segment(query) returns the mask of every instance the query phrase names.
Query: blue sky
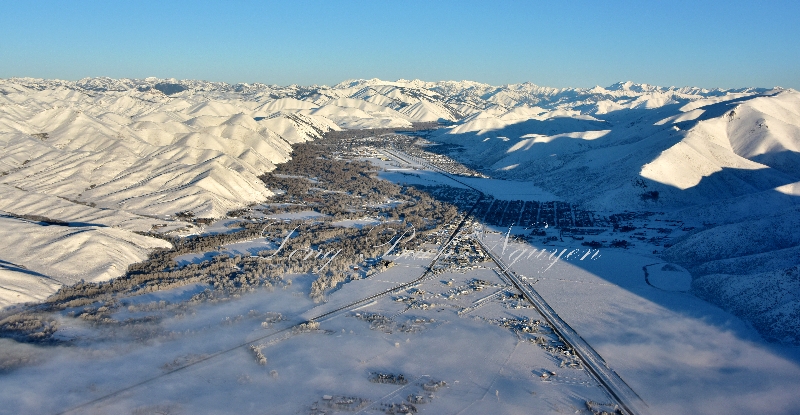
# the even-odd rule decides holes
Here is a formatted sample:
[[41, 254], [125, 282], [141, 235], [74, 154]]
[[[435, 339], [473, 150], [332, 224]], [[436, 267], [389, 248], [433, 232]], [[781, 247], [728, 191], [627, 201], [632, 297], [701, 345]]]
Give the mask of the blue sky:
[[0, 4], [0, 78], [25, 76], [74, 80], [91, 76], [143, 78], [149, 76], [233, 82], [261, 82], [271, 84], [333, 84], [352, 78], [448, 80], [468, 79], [497, 85], [528, 81], [545, 86], [605, 86], [623, 80], [667, 86], [736, 87], [748, 86], [800, 88], [800, 1], [588, 1], [584, 2], [538, 1], [279, 1], [34, 1], [3, 0]]

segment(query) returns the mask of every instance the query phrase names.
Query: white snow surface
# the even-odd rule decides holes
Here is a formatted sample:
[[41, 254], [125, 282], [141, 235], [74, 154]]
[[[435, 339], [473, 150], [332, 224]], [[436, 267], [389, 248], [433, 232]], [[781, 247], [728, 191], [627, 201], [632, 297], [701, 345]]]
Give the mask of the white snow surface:
[[[599, 255], [583, 257], [584, 248], [577, 246], [547, 246], [509, 243], [503, 253], [502, 234], [486, 234], [487, 244], [519, 275], [523, 275], [558, 314], [580, 334], [648, 405], [648, 410], [655, 414], [685, 413], [700, 414], [733, 413], [751, 413], [767, 407], [777, 413], [796, 413], [800, 405], [795, 389], [800, 379], [797, 350], [788, 346], [771, 346], [763, 342], [753, 328], [737, 318], [681, 289], [668, 289], [646, 283], [643, 267], [647, 267], [651, 274], [684, 271], [663, 271], [664, 263], [654, 258], [625, 250], [601, 249]], [[773, 278], [768, 287], [769, 293], [785, 299], [796, 295], [797, 291], [785, 291]], [[550, 255], [565, 249], [569, 252], [575, 250], [578, 255]], [[756, 284], [751, 284], [750, 292], [756, 290]], [[544, 255], [529, 255], [540, 250]], [[724, 281], [716, 284], [724, 290]]]
[[[668, 216], [698, 226], [658, 257], [648, 252], [604, 249], [596, 255], [579, 246], [512, 244], [503, 252], [499, 234], [492, 245], [607, 362], [657, 413], [797, 413], [800, 367], [796, 348], [779, 344], [797, 342], [798, 287], [800, 148], [800, 93], [794, 90], [670, 88], [624, 82], [603, 88], [549, 88], [528, 83], [496, 86], [469, 81], [349, 80], [332, 87], [218, 83], [187, 80], [90, 78], [75, 82], [18, 78], [0, 82], [0, 306], [43, 299], [64, 284], [113, 278], [167, 242], [133, 233], [154, 228], [174, 230], [187, 225], [166, 216], [189, 210], [199, 217], [220, 217], [228, 210], [267, 200], [271, 193], [257, 177], [290, 158], [292, 145], [311, 140], [332, 129], [388, 127], [406, 128], [421, 120], [454, 123], [434, 133], [432, 140], [461, 147], [453, 156], [494, 178], [463, 178], [464, 182], [500, 199], [563, 200], [606, 211], [665, 210]], [[441, 375], [452, 384], [430, 408], [437, 413], [480, 413], [575, 412], [576, 397], [603, 398], [601, 391], [584, 376], [564, 374], [549, 385], [533, 377], [554, 363], [495, 326], [434, 309], [447, 323], [433, 328], [429, 337], [370, 331], [362, 322], [343, 316], [324, 322], [331, 333], [300, 335], [266, 349], [277, 378], [253, 364], [247, 349], [230, 349], [244, 339], [257, 339], [265, 329], [256, 320], [224, 328], [219, 322], [255, 309], [306, 318], [421, 274], [428, 258], [399, 256], [396, 267], [330, 293], [327, 303], [313, 305], [305, 295], [303, 276], [287, 290], [257, 294], [224, 304], [197, 307], [197, 314], [166, 317], [164, 341], [91, 344], [91, 336], [3, 379], [3, 413], [54, 412], [161, 374], [173, 359], [236, 350], [180, 379], [168, 378], [122, 394], [105, 412], [164, 412], [158, 403], [173, 403], [176, 395], [189, 412], [244, 412], [281, 402], [276, 411], [297, 413], [297, 402], [312, 402], [327, 393], [359, 393], [377, 400], [386, 394], [363, 380], [370, 369], [399, 368], [407, 373]], [[381, 176], [394, 181], [459, 186], [441, 174], [408, 168], [384, 171]], [[258, 239], [226, 246], [206, 254], [251, 255], [275, 245]], [[141, 301], [186, 298], [200, 288], [191, 286], [149, 295]], [[367, 306], [400, 317], [404, 306], [388, 300]], [[102, 336], [88, 326], [63, 328], [66, 334]], [[427, 291], [442, 290], [440, 280], [425, 281]], [[340, 226], [370, 226], [367, 218]], [[226, 231], [222, 223], [199, 231]], [[3, 339], [4, 351], [29, 345], [14, 345]], [[183, 261], [202, 261], [204, 256], [186, 256]], [[562, 248], [571, 253], [553, 261]]]
[[159, 239], [142, 236], [126, 230], [110, 227], [88, 226], [74, 227], [53, 225], [45, 226], [20, 220], [0, 217], [0, 238], [3, 242], [3, 259], [0, 263], [0, 306], [42, 299], [53, 293], [62, 285], [71, 285], [81, 280], [90, 281], [100, 281], [116, 277], [124, 273], [128, 265], [146, 259], [150, 250], [159, 247], [171, 247], [169, 243]]

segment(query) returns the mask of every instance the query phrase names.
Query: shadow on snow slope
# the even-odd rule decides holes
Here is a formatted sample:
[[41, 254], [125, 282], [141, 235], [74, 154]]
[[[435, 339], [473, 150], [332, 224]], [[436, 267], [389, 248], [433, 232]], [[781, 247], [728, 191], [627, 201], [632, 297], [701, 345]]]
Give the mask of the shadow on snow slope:
[[[674, 104], [654, 109], [629, 109], [603, 114], [603, 121], [562, 117], [543, 120], [529, 120], [496, 129], [457, 134], [437, 133], [431, 139], [448, 145], [426, 147], [430, 151], [446, 154], [495, 178], [533, 179], [542, 187], [568, 200], [596, 209], [675, 209], [770, 189], [800, 180], [800, 173], [792, 174], [800, 155], [791, 151], [750, 158], [756, 162], [763, 162], [772, 168], [752, 170], [723, 167], [716, 172], [703, 175], [699, 182], [685, 190], [641, 176], [642, 168], [687, 137], [688, 131], [703, 121], [723, 116], [741, 102], [768, 95], [756, 95], [717, 103], [698, 108], [702, 113], [694, 119], [658, 125], [660, 121], [685, 114], [679, 110], [685, 103]], [[657, 191], [662, 194], [656, 207], [641, 197], [643, 193]]]
[[[791, 264], [794, 249], [800, 249], [800, 240], [791, 239], [776, 245], [769, 233], [752, 224], [753, 220], [771, 216], [776, 227], [791, 222], [799, 214], [800, 198], [774, 189], [798, 181], [800, 169], [796, 168], [800, 153], [789, 151], [777, 152], [764, 157], [752, 157], [752, 161], [770, 161], [767, 168], [753, 169], [722, 167], [716, 172], [703, 175], [697, 183], [687, 188], [656, 182], [641, 175], [642, 167], [685, 138], [688, 131], [703, 121], [726, 116], [739, 104], [755, 98], [773, 95], [763, 94], [729, 100], [700, 107], [703, 113], [693, 119], [659, 126], [659, 121], [684, 114], [680, 109], [685, 102], [654, 109], [625, 109], [602, 115], [603, 121], [563, 118], [544, 120], [530, 120], [489, 131], [454, 134], [434, 134], [433, 141], [454, 146], [429, 146], [426, 150], [445, 153], [472, 166], [492, 166], [492, 171], [482, 171], [500, 178], [525, 178], [534, 180], [538, 185], [570, 202], [582, 204], [589, 209], [605, 208], [613, 213], [625, 210], [671, 211], [670, 217], [702, 224], [691, 249], [714, 250], [717, 244], [747, 245], [746, 256], [759, 255], [761, 263], [771, 263], [762, 257], [775, 254], [772, 264]], [[745, 328], [732, 324], [722, 315], [706, 313], [706, 308], [685, 308], [686, 303], [650, 293], [645, 286], [634, 294], [673, 311], [733, 332], [743, 339], [753, 338]], [[772, 306], [775, 313], [783, 307], [792, 315], [798, 314], [797, 301], [792, 301], [794, 291], [800, 292], [800, 282], [786, 280], [779, 293], [764, 289], [762, 296], [789, 295], [786, 299]], [[742, 288], [732, 287], [741, 291], [736, 304], [705, 296], [708, 301], [728, 310], [751, 308], [765, 301]], [[696, 273], [706, 264], [680, 260], [681, 240], [671, 250], [670, 259], [694, 271], [693, 280], [705, 276]], [[517, 160], [513, 158], [526, 134], [544, 134], [552, 139], [529, 143], [526, 154]], [[799, 321], [780, 330], [794, 334], [788, 343], [800, 343]], [[593, 132], [597, 138], [585, 140], [560, 134]], [[755, 327], [766, 338], [775, 340], [770, 328]], [[614, 282], [618, 277], [595, 270], [601, 278]], [[743, 265], [736, 274], [749, 275], [754, 271]], [[498, 170], [500, 160], [514, 167], [505, 171]], [[709, 232], [726, 223], [728, 233]], [[737, 312], [742, 319], [752, 322], [760, 319]], [[735, 268], [737, 260], [746, 265], [748, 258], [731, 257]], [[800, 363], [800, 357], [791, 352], [791, 358]], [[658, 191], [658, 198], [644, 197]]]

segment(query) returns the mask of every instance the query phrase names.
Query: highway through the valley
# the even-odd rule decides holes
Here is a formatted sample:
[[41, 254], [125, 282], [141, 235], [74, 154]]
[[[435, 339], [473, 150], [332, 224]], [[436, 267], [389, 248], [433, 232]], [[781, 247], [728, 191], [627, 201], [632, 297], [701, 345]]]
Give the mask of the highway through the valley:
[[614, 370], [609, 367], [601, 356], [568, 324], [556, 313], [533, 287], [514, 273], [480, 238], [474, 238], [489, 257], [494, 261], [501, 271], [524, 296], [528, 301], [532, 303], [556, 333], [575, 353], [589, 372], [609, 394], [626, 414], [648, 414], [647, 405]]

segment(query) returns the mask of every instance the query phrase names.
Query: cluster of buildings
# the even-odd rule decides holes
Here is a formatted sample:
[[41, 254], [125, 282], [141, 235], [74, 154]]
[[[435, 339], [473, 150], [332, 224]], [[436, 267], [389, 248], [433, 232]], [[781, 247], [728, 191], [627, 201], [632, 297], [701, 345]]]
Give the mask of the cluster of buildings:
[[433, 274], [437, 275], [444, 272], [466, 272], [480, 267], [481, 264], [489, 259], [481, 248], [470, 238], [461, 238], [453, 242], [453, 244], [433, 267]]
[[371, 403], [369, 400], [362, 398], [349, 396], [327, 395], [323, 395], [321, 401], [315, 402], [311, 407], [310, 414], [317, 415], [330, 414], [331, 410], [336, 411], [343, 411], [354, 412], [362, 409]]
[[391, 384], [400, 385], [404, 385], [408, 383], [407, 378], [402, 374], [398, 374], [378, 372], [372, 372], [369, 377], [370, 382], [377, 383]]

